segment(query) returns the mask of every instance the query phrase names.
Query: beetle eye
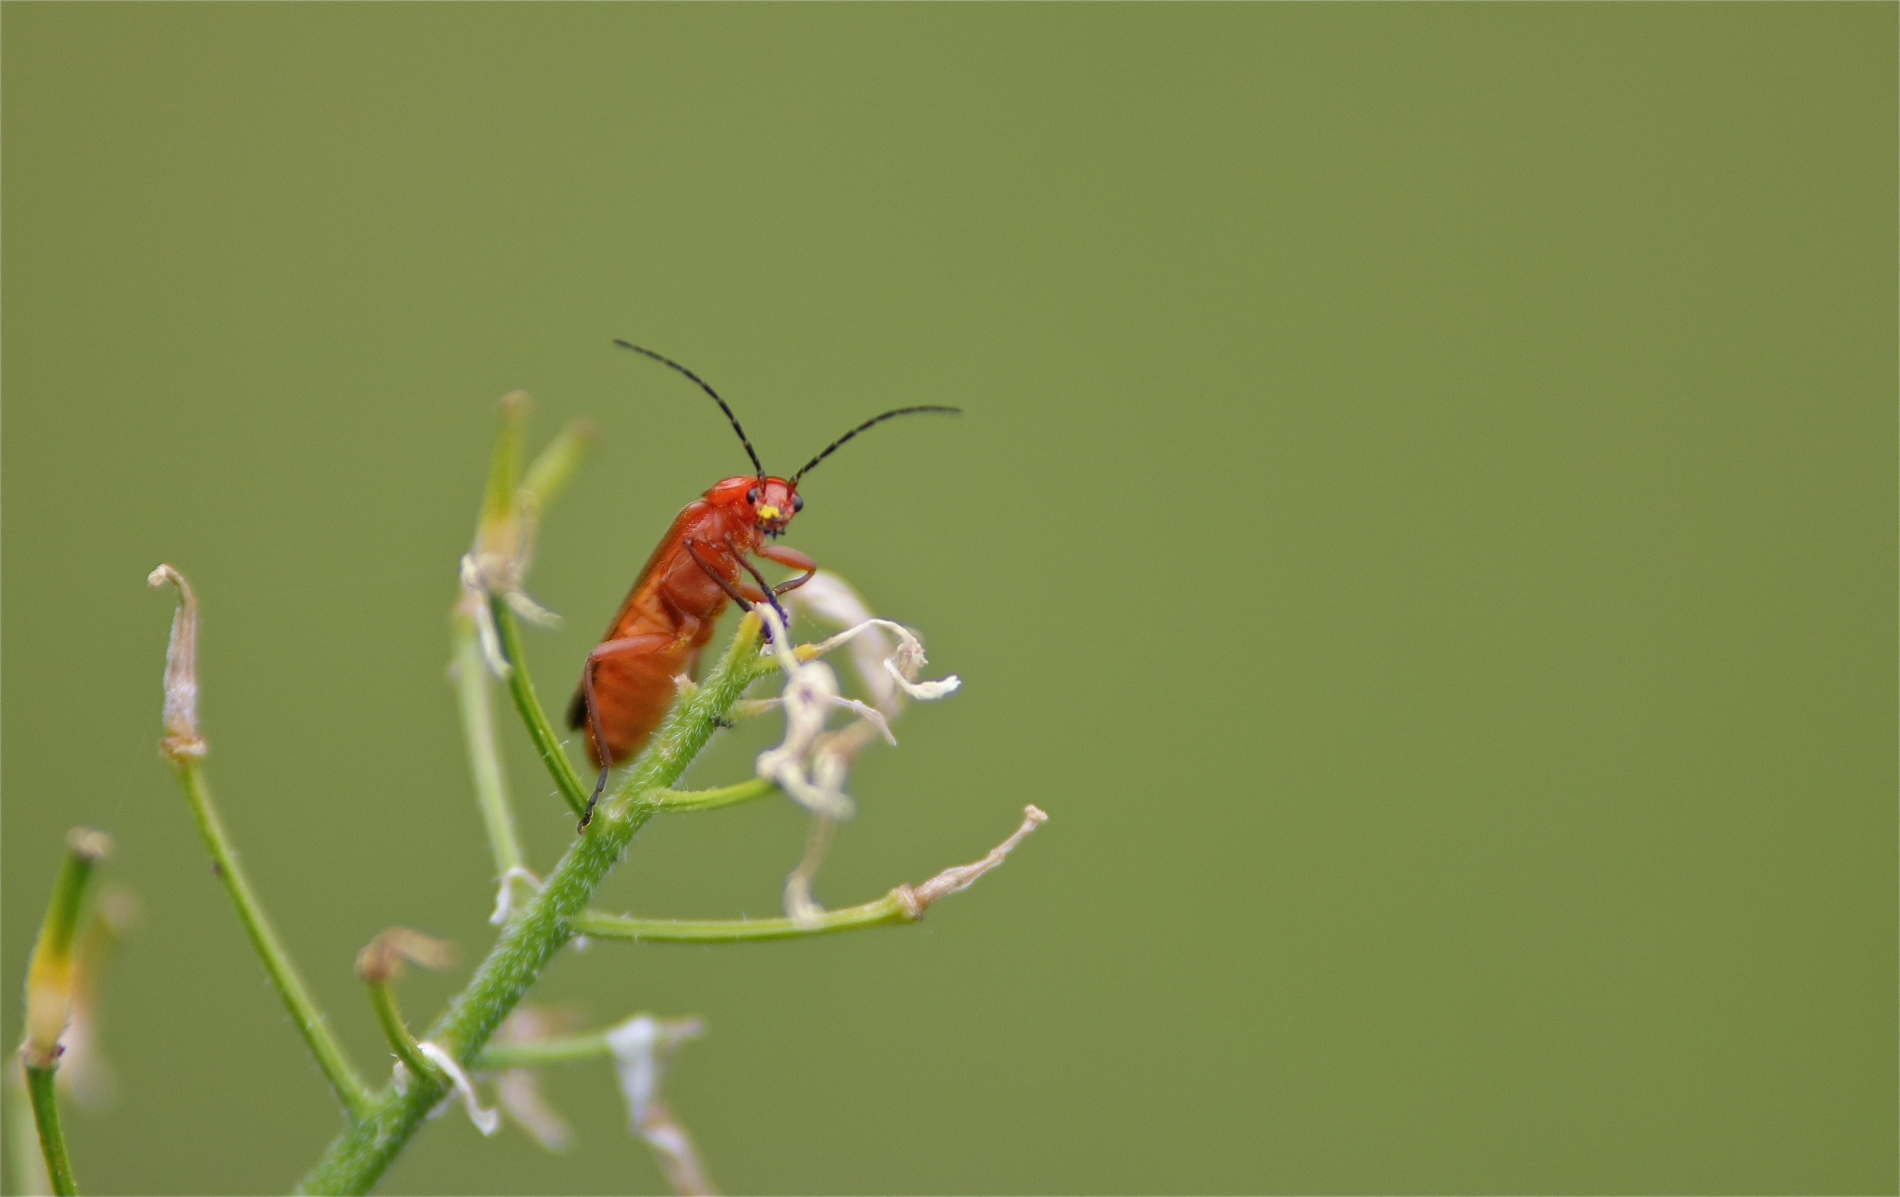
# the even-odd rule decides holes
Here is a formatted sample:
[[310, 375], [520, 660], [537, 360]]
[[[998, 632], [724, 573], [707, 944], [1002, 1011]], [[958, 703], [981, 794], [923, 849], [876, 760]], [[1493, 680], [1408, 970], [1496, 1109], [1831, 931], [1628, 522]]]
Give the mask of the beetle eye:
[[751, 489], [746, 493], [745, 500], [749, 505], [757, 502], [759, 495], [757, 487]]
[[792, 511], [795, 513], [802, 511], [803, 503], [802, 496], [794, 495], [791, 502]]

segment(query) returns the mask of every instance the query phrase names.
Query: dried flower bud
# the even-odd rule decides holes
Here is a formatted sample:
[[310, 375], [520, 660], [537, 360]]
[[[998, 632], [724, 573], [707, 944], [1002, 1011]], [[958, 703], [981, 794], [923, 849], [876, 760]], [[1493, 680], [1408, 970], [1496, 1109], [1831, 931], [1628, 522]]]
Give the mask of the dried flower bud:
[[196, 705], [198, 693], [196, 665], [197, 609], [194, 593], [185, 577], [170, 564], [162, 564], [148, 575], [148, 586], [155, 589], [169, 583], [178, 589], [179, 603], [174, 615], [168, 647], [165, 680], [164, 722], [167, 735], [161, 742], [161, 751], [175, 763], [204, 756], [207, 750], [198, 730]]
[[391, 927], [378, 934], [356, 957], [356, 970], [360, 978], [369, 984], [383, 984], [400, 976], [405, 960], [434, 971], [450, 966], [453, 959], [453, 945], [405, 928]]

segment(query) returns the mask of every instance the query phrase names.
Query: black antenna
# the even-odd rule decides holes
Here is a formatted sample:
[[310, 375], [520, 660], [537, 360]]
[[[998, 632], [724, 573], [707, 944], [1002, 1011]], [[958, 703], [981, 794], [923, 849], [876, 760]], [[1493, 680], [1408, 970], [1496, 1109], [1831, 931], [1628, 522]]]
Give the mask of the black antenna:
[[807, 473], [837, 449], [860, 433], [883, 421], [906, 414], [933, 412], [959, 415], [962, 409], [946, 406], [924, 405], [900, 408], [885, 412], [866, 421], [846, 433], [821, 452], [795, 474], [790, 481], [795, 485]]
[[757, 476], [762, 483], [766, 476], [762, 463], [732, 410], [713, 388], [688, 368], [656, 352], [621, 339], [616, 338], [614, 342], [617, 346], [640, 353], [669, 367], [691, 380], [712, 397], [726, 415], [755, 467]]

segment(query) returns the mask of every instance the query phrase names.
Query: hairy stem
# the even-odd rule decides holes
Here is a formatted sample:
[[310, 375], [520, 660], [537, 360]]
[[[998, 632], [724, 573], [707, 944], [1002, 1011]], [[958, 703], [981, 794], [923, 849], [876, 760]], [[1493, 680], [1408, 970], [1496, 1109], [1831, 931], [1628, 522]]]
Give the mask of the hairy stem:
[[333, 1036], [264, 913], [242, 869], [204, 783], [199, 757], [185, 756], [174, 760], [180, 785], [196, 819], [207, 848], [241, 922], [272, 984], [353, 1122], [370, 1112], [370, 1096]]
[[[681, 700], [609, 799], [602, 803], [587, 831], [579, 836], [519, 917], [510, 922], [469, 983], [426, 1037], [468, 1068], [500, 1024], [531, 987], [554, 955], [573, 935], [569, 921], [580, 912], [642, 826], [660, 808], [640, 799], [675, 783], [711, 737], [716, 726], [752, 682], [775, 668], [757, 654], [759, 624], [748, 616], [712, 677]], [[407, 1093], [383, 1090], [369, 1110], [337, 1139], [301, 1184], [301, 1191], [313, 1193], [364, 1193], [376, 1182], [444, 1093], [442, 1082], [432, 1074], [414, 1077]], [[506, 610], [497, 610], [512, 665], [511, 689], [518, 680], [517, 705], [539, 714]]]

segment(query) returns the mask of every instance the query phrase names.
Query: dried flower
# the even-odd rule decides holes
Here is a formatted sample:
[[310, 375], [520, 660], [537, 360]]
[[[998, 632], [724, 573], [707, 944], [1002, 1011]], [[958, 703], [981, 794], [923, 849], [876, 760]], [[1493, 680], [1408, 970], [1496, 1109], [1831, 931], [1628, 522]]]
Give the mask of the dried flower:
[[495, 907], [488, 921], [493, 925], [502, 926], [515, 914], [513, 884], [518, 881], [528, 885], [536, 894], [544, 887], [541, 879], [524, 867], [514, 866], [507, 869], [499, 880]]
[[198, 691], [195, 654], [197, 626], [197, 610], [195, 596], [188, 582], [180, 572], [168, 564], [161, 564], [148, 575], [148, 586], [155, 589], [169, 583], [178, 588], [179, 604], [175, 611], [168, 645], [165, 681], [164, 723], [167, 734], [160, 744], [162, 752], [175, 763], [204, 756], [208, 750], [198, 731], [196, 706]]
[[981, 859], [970, 864], [948, 868], [917, 887], [900, 887], [899, 894], [913, 918], [920, 918], [927, 907], [942, 898], [966, 889], [986, 873], [1000, 866], [1015, 847], [1039, 826], [1048, 820], [1047, 814], [1033, 805], [1024, 807], [1024, 820], [1015, 832]]
[[487, 598], [499, 595], [521, 618], [542, 626], [558, 626], [560, 617], [539, 605], [525, 590], [525, 580], [531, 565], [539, 511], [567, 482], [592, 436], [592, 427], [581, 422], [568, 426], [530, 466], [526, 480], [517, 486], [516, 477], [522, 431], [532, 401], [526, 392], [515, 391], [501, 400], [502, 431], [497, 441], [474, 545], [461, 561], [460, 576], [463, 593], [456, 612], [475, 623], [486, 663], [497, 678], [506, 678], [509, 669]]
[[446, 1075], [452, 1086], [452, 1094], [431, 1112], [431, 1117], [437, 1116], [450, 1100], [459, 1096], [471, 1121], [485, 1137], [494, 1135], [499, 1128], [500, 1116], [498, 1109], [481, 1107], [468, 1074], [448, 1051], [433, 1042], [423, 1041], [417, 1044], [418, 1051]]
[[60, 1041], [65, 1049], [57, 1079], [61, 1090], [82, 1106], [98, 1109], [109, 1101], [117, 1088], [114, 1074], [98, 1045], [98, 986], [106, 963], [117, 943], [138, 919], [138, 905], [129, 891], [110, 887], [100, 893], [75, 946], [72, 995], [69, 1023]]
[[[494, 1079], [499, 1108], [544, 1149], [557, 1152], [565, 1150], [572, 1143], [572, 1133], [567, 1123], [542, 1093], [539, 1072], [528, 1068], [512, 1068], [501, 1071]], [[561, 1030], [566, 1020], [559, 1015], [537, 1007], [519, 1006], [504, 1022], [492, 1041], [498, 1045], [533, 1043], [551, 1038]]]
[[390, 927], [377, 935], [356, 957], [356, 971], [361, 979], [372, 984], [384, 984], [400, 976], [406, 961], [434, 971], [448, 966], [453, 961], [453, 949], [451, 944], [402, 927]]
[[645, 1014], [623, 1021], [606, 1034], [621, 1089], [628, 1106], [631, 1131], [646, 1141], [678, 1194], [707, 1194], [713, 1191], [693, 1141], [658, 1094], [672, 1052], [687, 1039], [699, 1036], [703, 1029], [698, 1020], [659, 1021]]
[[[829, 847], [835, 822], [850, 817], [855, 807], [843, 788], [857, 756], [875, 737], [896, 744], [888, 722], [901, 712], [906, 697], [927, 701], [943, 697], [961, 686], [956, 676], [922, 683], [915, 680], [927, 658], [917, 634], [903, 625], [872, 616], [860, 596], [840, 576], [821, 570], [806, 585], [791, 593], [794, 603], [824, 621], [848, 626], [825, 641], [792, 649], [776, 612], [763, 605], [757, 608], [771, 633], [771, 648], [787, 678], [781, 696], [760, 706], [781, 706], [787, 715], [784, 741], [756, 758], [756, 775], [772, 781], [814, 815], [803, 859], [787, 879], [782, 902], [789, 917], [809, 923], [825, 912], [812, 895], [812, 881]], [[829, 651], [849, 644], [856, 669], [876, 707], [841, 696], [836, 673], [820, 659]], [[828, 730], [828, 721], [833, 708], [853, 710], [860, 717], [839, 731]]]

